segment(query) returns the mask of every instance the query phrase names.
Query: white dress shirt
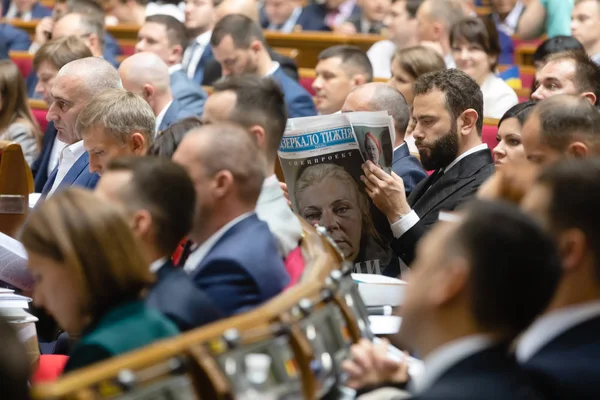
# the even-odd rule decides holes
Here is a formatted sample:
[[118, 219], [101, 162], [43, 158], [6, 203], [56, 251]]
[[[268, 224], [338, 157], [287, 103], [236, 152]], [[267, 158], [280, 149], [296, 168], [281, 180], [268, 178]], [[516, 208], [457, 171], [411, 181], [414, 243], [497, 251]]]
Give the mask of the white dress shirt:
[[164, 266], [168, 259], [167, 257], [163, 257], [163, 258], [158, 259], [151, 263], [149, 268], [151, 273], [155, 274]]
[[[399, 238], [403, 235], [415, 225], [419, 222], [420, 218], [413, 209], [410, 212], [394, 223], [391, 224], [392, 231], [395, 238]], [[455, 166], [459, 161], [472, 154], [476, 152], [489, 149], [488, 148], [487, 144], [481, 144], [465, 152], [458, 156], [455, 160], [442, 170], [445, 173]]]
[[516, 356], [519, 363], [525, 363], [530, 359], [539, 351], [557, 337], [574, 327], [593, 318], [600, 316], [600, 301], [594, 301], [583, 304], [558, 309], [540, 317], [537, 321], [533, 323], [527, 331], [523, 334], [518, 343], [516, 351]]
[[196, 37], [197, 38], [193, 41], [198, 45], [193, 48], [194, 44], [192, 44], [188, 47], [184, 53], [183, 61], [183, 65], [187, 67], [186, 72], [189, 78], [193, 79], [199, 62], [207, 46], [209, 46], [212, 31], [208, 31]]
[[165, 116], [167, 111], [171, 105], [173, 101], [172, 99], [161, 111], [156, 117], [155, 124], [155, 140], [158, 135], [159, 129]]
[[[16, 5], [12, 2], [11, 2], [8, 10], [5, 17], [7, 19], [13, 19], [17, 18], [17, 15], [18, 11]], [[32, 19], [32, 15], [31, 11], [27, 11], [29, 12], [22, 13], [20, 17], [18, 18], [24, 21], [31, 21]]]
[[279, 27], [277, 25], [270, 23], [267, 29], [273, 31], [277, 31], [285, 33], [291, 33], [294, 29], [297, 21], [299, 17], [302, 12], [302, 7], [296, 7], [292, 12], [289, 17], [284, 24]]
[[241, 215], [229, 222], [212, 235], [190, 254], [184, 265], [184, 269], [188, 274], [193, 272], [220, 239], [226, 232], [238, 223], [255, 214], [255, 212], [253, 211]]
[[519, 102], [518, 97], [514, 90], [502, 79], [491, 72], [481, 85], [480, 88], [483, 94], [484, 106], [484, 118], [491, 118], [500, 119], [508, 110]]
[[47, 175], [50, 176], [53, 171], [57, 166], [59, 162], [60, 157], [63, 150], [67, 145], [67, 144], [59, 140], [58, 137], [55, 137], [49, 160], [48, 165]]
[[272, 64], [271, 69], [266, 73], [264, 77], [269, 77], [273, 75], [277, 70], [280, 66], [280, 63], [275, 61], [273, 61]]
[[509, 36], [511, 36], [515, 34], [520, 17], [523, 12], [525, 7], [521, 0], [518, 0], [514, 7], [503, 21], [500, 21], [500, 19], [496, 13], [493, 13], [492, 16], [497, 27], [499, 31], [504, 33]]
[[84, 145], [82, 140], [67, 146], [63, 148], [58, 166], [57, 174], [55, 180], [51, 189], [48, 193], [47, 197], [51, 196], [57, 189], [69, 171], [80, 157], [85, 153]]
[[391, 40], [382, 40], [373, 44], [367, 52], [367, 56], [369, 59], [373, 69], [373, 76], [377, 78], [383, 78], [387, 79], [391, 78], [391, 64], [392, 58], [396, 50], [396, 46]]
[[451, 69], [456, 68], [455, 60], [453, 58], [451, 54], [448, 54], [444, 56], [444, 61], [447, 69]]
[[424, 372], [422, 375], [413, 377], [411, 388], [415, 395], [417, 396], [427, 390], [445, 373], [458, 363], [475, 354], [493, 346], [494, 342], [488, 336], [482, 335], [472, 335], [453, 341], [442, 346], [435, 350], [428, 356], [424, 360]]
[[177, 71], [182, 70], [182, 64], [180, 63], [181, 64], [176, 64], [168, 67], [168, 70], [170, 75]]

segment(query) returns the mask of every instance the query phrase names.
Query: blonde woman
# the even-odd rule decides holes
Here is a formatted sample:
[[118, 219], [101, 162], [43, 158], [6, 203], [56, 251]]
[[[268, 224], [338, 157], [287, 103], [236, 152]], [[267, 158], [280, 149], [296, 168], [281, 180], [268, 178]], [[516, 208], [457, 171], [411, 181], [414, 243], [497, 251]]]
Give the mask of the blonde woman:
[[36, 305], [46, 309], [72, 338], [80, 338], [71, 351], [65, 372], [72, 371], [94, 363], [147, 345], [157, 340], [178, 334], [176, 327], [161, 314], [146, 307], [143, 301], [144, 290], [153, 283], [153, 277], [128, 224], [119, 211], [83, 189], [73, 188], [62, 191], [44, 202], [33, 211], [22, 233], [21, 240], [28, 253], [30, 270], [35, 282], [33, 297]]
[[41, 132], [38, 124], [34, 117], [28, 104], [25, 83], [17, 66], [9, 60], [0, 60], [0, 140], [5, 140], [20, 143], [27, 163], [31, 166], [39, 153], [41, 146]]

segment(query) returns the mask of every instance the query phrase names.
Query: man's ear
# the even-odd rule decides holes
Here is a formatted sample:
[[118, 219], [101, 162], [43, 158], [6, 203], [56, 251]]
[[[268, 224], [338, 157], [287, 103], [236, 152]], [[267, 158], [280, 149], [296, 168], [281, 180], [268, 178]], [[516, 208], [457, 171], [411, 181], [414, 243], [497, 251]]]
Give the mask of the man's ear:
[[467, 109], [461, 114], [460, 119], [461, 124], [459, 124], [459, 135], [467, 135], [471, 133], [473, 129], [476, 129], [476, 125], [479, 118], [478, 112], [473, 109]]
[[442, 306], [451, 302], [459, 296], [465, 289], [468, 283], [469, 275], [469, 269], [465, 260], [461, 258], [457, 258], [446, 265], [440, 266], [431, 288], [430, 298], [435, 306]]
[[132, 230], [137, 238], [143, 238], [150, 234], [152, 229], [152, 219], [151, 214], [146, 210], [142, 209], [135, 212], [131, 218]]
[[98, 49], [101, 53], [102, 49], [100, 45], [100, 41], [98, 35], [94, 33], [91, 33], [87, 38], [87, 44], [90, 49]]
[[444, 35], [445, 30], [443, 25], [439, 22], [432, 22], [432, 28], [436, 41], [441, 41], [441, 40]]
[[263, 127], [262, 127], [258, 125], [253, 125], [255, 126], [250, 127], [249, 131], [250, 133], [254, 138], [261, 149], [265, 149], [267, 145], [267, 140], [266, 133]]
[[596, 96], [593, 92], [585, 92], [581, 94], [581, 96], [587, 99], [592, 105], [596, 105], [598, 100]]
[[356, 74], [352, 76], [352, 79], [351, 79], [354, 86], [355, 87], [357, 87], [367, 83], [368, 81], [367, 77], [363, 74]]
[[264, 48], [263, 44], [258, 40], [254, 40], [250, 45], [250, 50], [251, 48], [252, 52], [256, 54]]
[[587, 250], [587, 242], [584, 233], [578, 229], [570, 229], [563, 232], [558, 236], [557, 245], [564, 272], [574, 271], [578, 266], [582, 264], [582, 258], [584, 258]]
[[172, 62], [176, 64], [181, 62], [183, 58], [183, 55], [184, 51], [182, 46], [180, 45], [176, 45], [171, 47], [171, 53], [169, 57], [170, 57]]
[[144, 156], [148, 148], [147, 142], [143, 134], [139, 132], [135, 132], [130, 136], [130, 140], [129, 142], [131, 151], [133, 155], [140, 156]]
[[150, 84], [144, 84], [142, 89], [142, 93], [144, 97], [144, 98], [147, 102], [151, 100], [149, 99], [152, 99], [155, 92], [155, 88]]
[[222, 170], [217, 172], [213, 178], [213, 194], [216, 199], [219, 199], [225, 196], [230, 190], [234, 182], [233, 176], [231, 172], [226, 170]]
[[568, 147], [566, 151], [567, 154], [574, 158], [584, 158], [588, 157], [589, 153], [589, 149], [587, 145], [585, 143], [578, 141], [571, 143]]

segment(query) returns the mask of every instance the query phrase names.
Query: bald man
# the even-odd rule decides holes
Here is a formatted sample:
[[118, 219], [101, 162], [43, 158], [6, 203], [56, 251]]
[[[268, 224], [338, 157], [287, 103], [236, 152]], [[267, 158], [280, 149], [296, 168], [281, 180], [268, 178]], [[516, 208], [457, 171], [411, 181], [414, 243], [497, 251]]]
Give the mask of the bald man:
[[170, 78], [168, 66], [158, 55], [148, 52], [142, 52], [131, 56], [124, 60], [119, 68], [119, 73], [125, 89], [142, 97], [150, 106], [156, 118], [155, 136], [162, 131], [169, 127], [172, 123], [184, 118], [191, 116], [200, 116], [204, 109], [193, 110], [183, 109], [180, 103], [172, 96], [170, 85]]
[[403, 179], [405, 190], [408, 195], [419, 182], [425, 178], [426, 174], [419, 160], [414, 156], [410, 154], [408, 145], [405, 141], [405, 133], [410, 119], [410, 115], [408, 105], [402, 93], [396, 89], [384, 83], [368, 83], [356, 88], [348, 95], [342, 108], [342, 112], [367, 111], [386, 111], [393, 118], [395, 131], [392, 171]]
[[78, 131], [76, 129], [76, 122], [81, 111], [89, 102], [94, 95], [108, 89], [121, 88], [121, 82], [118, 73], [114, 67], [105, 60], [95, 57], [89, 57], [70, 62], [60, 69], [51, 88], [51, 96], [53, 101], [47, 113], [47, 119], [54, 122], [58, 139], [67, 144], [61, 154], [59, 164], [50, 175], [42, 191], [43, 196], [52, 195], [57, 189], [75, 185], [94, 189], [98, 179], [98, 174], [89, 172], [89, 159]]

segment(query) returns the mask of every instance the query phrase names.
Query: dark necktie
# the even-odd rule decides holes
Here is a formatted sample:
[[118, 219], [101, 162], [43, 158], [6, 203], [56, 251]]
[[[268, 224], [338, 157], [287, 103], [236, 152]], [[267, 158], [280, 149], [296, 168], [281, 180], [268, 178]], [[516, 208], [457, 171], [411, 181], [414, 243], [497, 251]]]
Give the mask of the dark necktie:
[[58, 169], [58, 165], [52, 172], [48, 178], [48, 179], [42, 190], [42, 197], [46, 197], [52, 188], [54, 184], [57, 175]]

